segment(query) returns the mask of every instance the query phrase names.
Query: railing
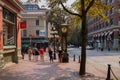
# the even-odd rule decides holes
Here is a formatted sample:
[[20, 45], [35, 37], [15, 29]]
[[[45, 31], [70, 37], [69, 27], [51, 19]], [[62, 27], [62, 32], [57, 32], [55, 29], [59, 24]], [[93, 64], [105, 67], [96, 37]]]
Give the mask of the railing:
[[107, 76], [106, 80], [111, 80], [111, 72], [112, 74], [115, 79], [115, 80], [119, 80], [118, 79], [111, 68], [111, 66], [112, 65], [108, 64], [108, 69]]

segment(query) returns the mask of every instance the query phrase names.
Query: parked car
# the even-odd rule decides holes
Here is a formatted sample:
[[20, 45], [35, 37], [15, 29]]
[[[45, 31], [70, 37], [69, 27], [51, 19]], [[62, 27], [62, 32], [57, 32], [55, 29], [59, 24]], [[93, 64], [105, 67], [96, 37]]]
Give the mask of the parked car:
[[66, 48], [73, 48], [75, 46], [71, 44], [66, 46], [68, 47]]
[[87, 45], [86, 48], [88, 50], [93, 50], [95, 48], [89, 45]]

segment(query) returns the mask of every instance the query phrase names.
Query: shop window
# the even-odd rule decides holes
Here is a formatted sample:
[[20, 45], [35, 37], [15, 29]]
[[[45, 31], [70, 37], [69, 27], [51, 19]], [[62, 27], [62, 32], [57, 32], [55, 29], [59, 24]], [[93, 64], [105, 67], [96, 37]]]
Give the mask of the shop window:
[[8, 22], [8, 21], [14, 24], [15, 22], [15, 14], [14, 14], [8, 10], [4, 8], [3, 9], [3, 19]]
[[16, 41], [16, 30], [15, 25], [13, 25], [9, 23], [3, 22], [3, 44], [4, 46], [15, 45]]

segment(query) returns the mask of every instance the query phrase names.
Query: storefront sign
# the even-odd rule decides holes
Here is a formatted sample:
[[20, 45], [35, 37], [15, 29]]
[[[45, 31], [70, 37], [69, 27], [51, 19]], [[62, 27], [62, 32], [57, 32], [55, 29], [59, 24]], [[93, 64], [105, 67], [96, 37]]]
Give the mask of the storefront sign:
[[27, 28], [27, 22], [25, 20], [24, 22], [20, 22], [20, 28], [22, 29]]
[[45, 36], [46, 34], [45, 30], [40, 30], [39, 34], [41, 35], [39, 36]]
[[29, 37], [34, 37], [34, 34], [29, 34]]

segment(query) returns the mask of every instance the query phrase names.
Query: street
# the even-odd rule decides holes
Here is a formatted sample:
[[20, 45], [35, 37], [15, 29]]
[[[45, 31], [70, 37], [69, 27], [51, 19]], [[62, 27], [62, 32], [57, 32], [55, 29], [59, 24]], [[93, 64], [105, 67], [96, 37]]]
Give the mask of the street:
[[[105, 77], [107, 75], [108, 65], [109, 64], [111, 64], [111, 68], [116, 76], [117, 76], [118, 79], [120, 79], [120, 74], [119, 76], [120, 72], [120, 63], [119, 65], [120, 57], [120, 51], [110, 51], [104, 50], [106, 51], [102, 51], [98, 50], [100, 51], [94, 50], [88, 50], [86, 51], [87, 57], [87, 64], [90, 64], [94, 67], [99, 71], [103, 73], [104, 75], [105, 73]], [[69, 48], [68, 50], [70, 57], [74, 57], [73, 56], [75, 53], [76, 61], [78, 61], [78, 57], [81, 53], [80, 54], [81, 51], [80, 50], [82, 49], [78, 48]]]

